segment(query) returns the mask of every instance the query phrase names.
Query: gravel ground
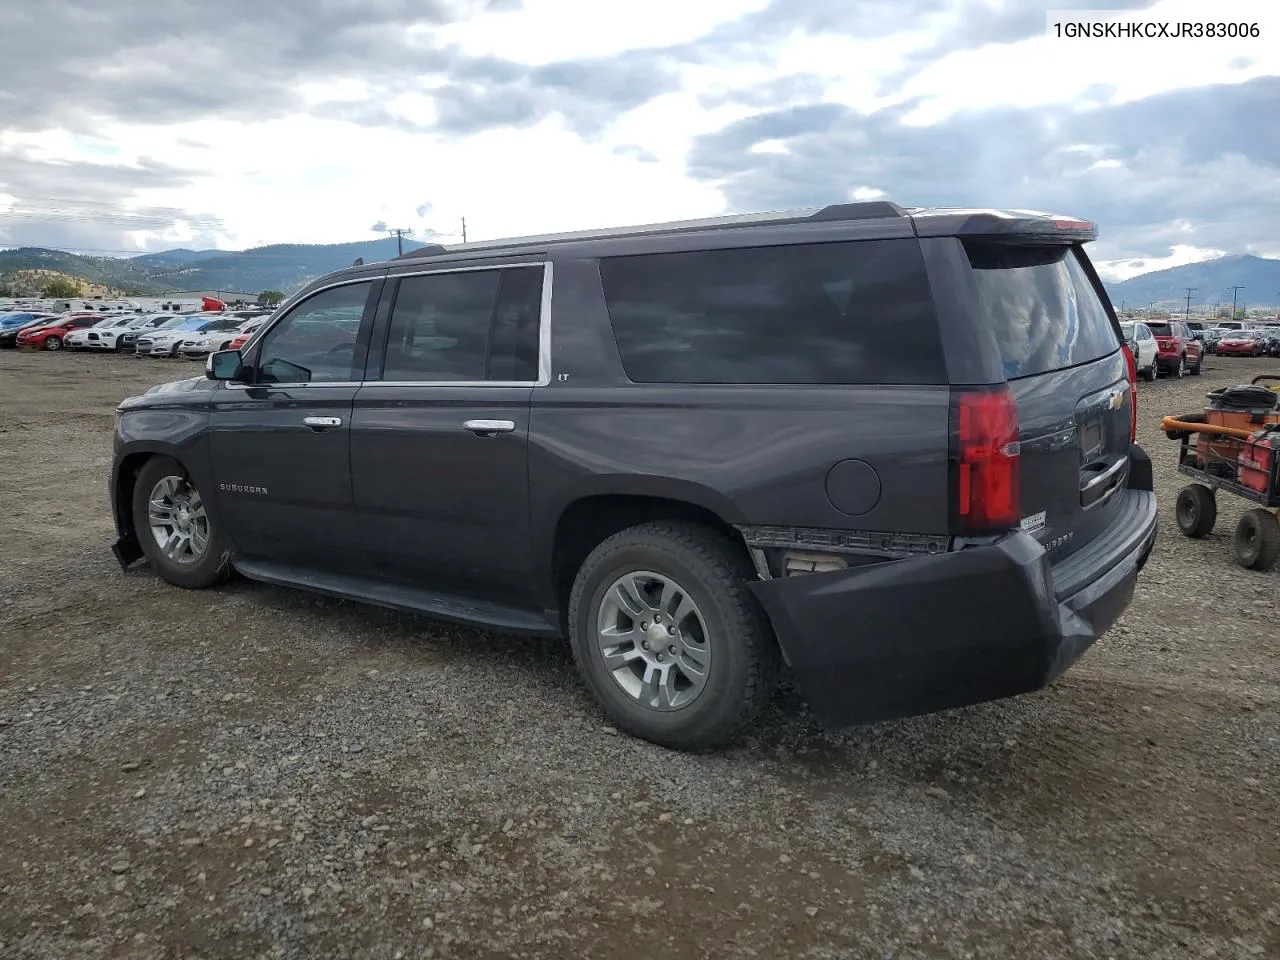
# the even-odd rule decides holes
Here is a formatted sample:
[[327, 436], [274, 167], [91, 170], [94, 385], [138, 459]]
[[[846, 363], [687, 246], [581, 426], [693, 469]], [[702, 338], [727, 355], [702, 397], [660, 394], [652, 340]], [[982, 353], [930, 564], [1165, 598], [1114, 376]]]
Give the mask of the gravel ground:
[[209, 592], [167, 588], [146, 570], [122, 575], [107, 550], [113, 532], [105, 495], [114, 403], [148, 385], [198, 372], [194, 365], [113, 357], [5, 353], [0, 366], [0, 958], [159, 957], [502, 957], [1247, 958], [1280, 956], [1280, 574], [1252, 574], [1233, 564], [1229, 536], [1243, 504], [1224, 496], [1218, 534], [1203, 543], [1184, 540], [1172, 523], [1174, 446], [1156, 430], [1160, 415], [1199, 409], [1205, 390], [1280, 368], [1278, 361], [1209, 359], [1204, 376], [1141, 387], [1142, 439], [1156, 460], [1162, 533], [1128, 615], [1051, 690], [1009, 701], [838, 733], [818, 731], [795, 693], [783, 690], [756, 736], [719, 756], [682, 756], [616, 734], [590, 703], [561, 644], [524, 641], [239, 581]]

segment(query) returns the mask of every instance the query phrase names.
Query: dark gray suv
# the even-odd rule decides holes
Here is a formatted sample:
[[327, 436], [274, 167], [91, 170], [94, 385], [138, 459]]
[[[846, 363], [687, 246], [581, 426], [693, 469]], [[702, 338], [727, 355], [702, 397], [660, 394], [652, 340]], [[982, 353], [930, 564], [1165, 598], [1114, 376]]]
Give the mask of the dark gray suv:
[[585, 681], [613, 721], [633, 734], [677, 748], [710, 748], [731, 740], [768, 700], [785, 661], [822, 723], [842, 726], [952, 707], [1039, 689], [1066, 669], [1125, 610], [1156, 533], [1151, 461], [1134, 442], [1134, 368], [1083, 244], [1095, 236], [1090, 222], [1007, 211], [910, 209], [880, 201], [793, 212], [415, 250], [399, 260], [338, 271], [299, 292], [239, 351], [212, 355], [205, 377], [161, 386], [121, 403], [110, 488], [123, 567], [145, 558], [166, 581], [206, 588], [236, 570], [243, 576], [501, 630], [568, 638]]

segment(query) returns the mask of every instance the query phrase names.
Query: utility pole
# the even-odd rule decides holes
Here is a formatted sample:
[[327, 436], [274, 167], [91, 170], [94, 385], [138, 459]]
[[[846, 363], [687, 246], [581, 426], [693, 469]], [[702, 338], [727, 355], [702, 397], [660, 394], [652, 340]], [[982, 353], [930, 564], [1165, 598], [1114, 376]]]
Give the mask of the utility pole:
[[1190, 321], [1190, 307], [1192, 295], [1198, 288], [1186, 287], [1186, 307], [1185, 316], [1186, 320]]
[[467, 242], [467, 237], [466, 220], [465, 216], [461, 218], [462, 240], [464, 244]]
[[1149, 301], [1148, 317], [1152, 317], [1154, 314], [1154, 301]]
[[1244, 285], [1237, 285], [1232, 287], [1233, 293], [1233, 298], [1231, 318], [1234, 322], [1236, 318], [1236, 312], [1238, 291], [1245, 288]]

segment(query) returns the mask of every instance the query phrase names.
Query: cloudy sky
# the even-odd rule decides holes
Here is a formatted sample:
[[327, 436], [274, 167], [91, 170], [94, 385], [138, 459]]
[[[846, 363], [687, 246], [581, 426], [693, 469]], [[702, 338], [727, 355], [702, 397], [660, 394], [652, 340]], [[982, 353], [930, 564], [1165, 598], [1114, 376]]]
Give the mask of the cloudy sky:
[[[332, 242], [371, 238], [376, 221], [454, 238], [465, 215], [471, 239], [811, 205], [883, 196], [907, 205], [1017, 206], [1091, 217], [1102, 225], [1094, 254], [1117, 277], [1228, 252], [1280, 256], [1280, 2], [1272, 0], [369, 0], [61, 0], [0, 4], [0, 245], [45, 245], [105, 254], [186, 246], [236, 249], [274, 242]], [[1100, 7], [1151, 22], [1238, 22], [1259, 24], [1257, 39], [1057, 39], [1048, 34], [1049, 19], [1097, 17]]]

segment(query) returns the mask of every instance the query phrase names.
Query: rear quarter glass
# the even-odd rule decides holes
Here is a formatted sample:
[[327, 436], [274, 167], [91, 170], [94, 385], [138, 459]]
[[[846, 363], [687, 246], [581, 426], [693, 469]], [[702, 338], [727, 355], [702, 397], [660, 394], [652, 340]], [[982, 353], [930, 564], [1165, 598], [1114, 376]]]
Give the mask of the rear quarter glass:
[[1109, 315], [1080, 260], [1081, 253], [1076, 247], [1060, 245], [1044, 246], [965, 241], [965, 249], [976, 280], [983, 313], [999, 343], [1005, 378], [1012, 380], [1089, 363], [1116, 351], [1120, 344]]

